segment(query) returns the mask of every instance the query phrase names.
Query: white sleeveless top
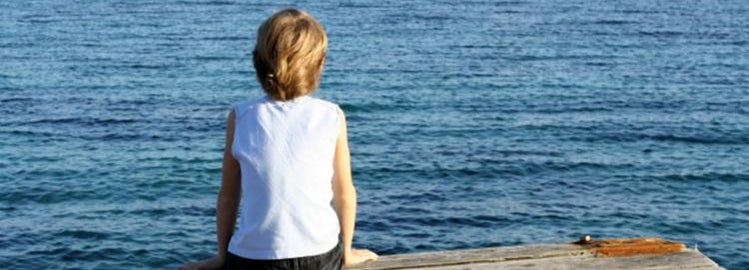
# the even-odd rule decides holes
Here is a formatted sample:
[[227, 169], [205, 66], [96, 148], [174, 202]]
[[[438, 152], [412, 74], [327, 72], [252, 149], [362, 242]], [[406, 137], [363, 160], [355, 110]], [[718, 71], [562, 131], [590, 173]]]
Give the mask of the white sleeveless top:
[[276, 101], [266, 96], [259, 99], [241, 102], [235, 106], [236, 121], [232, 152], [241, 169], [242, 198], [240, 208], [239, 226], [232, 236], [227, 250], [236, 255], [251, 259], [281, 259], [317, 255], [327, 252], [337, 245], [340, 229], [337, 216], [332, 203], [333, 196], [332, 185], [334, 155], [339, 128], [339, 107], [335, 104], [308, 96], [298, 97], [290, 101]]

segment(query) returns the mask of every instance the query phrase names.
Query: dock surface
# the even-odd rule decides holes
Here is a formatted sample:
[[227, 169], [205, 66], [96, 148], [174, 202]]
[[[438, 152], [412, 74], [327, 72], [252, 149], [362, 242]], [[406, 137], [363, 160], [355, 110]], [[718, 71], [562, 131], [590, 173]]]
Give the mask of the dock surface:
[[695, 249], [688, 249], [682, 244], [665, 241], [655, 238], [641, 238], [637, 239], [619, 239], [601, 240], [585, 243], [528, 245], [460, 250], [381, 256], [379, 260], [345, 268], [347, 270], [383, 270], [406, 269], [460, 270], [467, 269], [478, 270], [501, 269], [515, 270], [544, 269], [635, 269], [661, 270], [682, 269], [723, 269], [716, 263]]

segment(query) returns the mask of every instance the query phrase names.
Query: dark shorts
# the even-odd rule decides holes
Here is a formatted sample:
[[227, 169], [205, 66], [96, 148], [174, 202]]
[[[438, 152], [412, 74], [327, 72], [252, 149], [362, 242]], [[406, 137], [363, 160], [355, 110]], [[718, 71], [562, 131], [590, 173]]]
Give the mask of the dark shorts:
[[274, 260], [261, 260], [249, 259], [227, 252], [227, 257], [223, 269], [226, 270], [235, 270], [239, 269], [258, 270], [340, 270], [342, 267], [342, 243], [339, 241], [338, 245], [326, 253], [310, 256], [294, 258]]

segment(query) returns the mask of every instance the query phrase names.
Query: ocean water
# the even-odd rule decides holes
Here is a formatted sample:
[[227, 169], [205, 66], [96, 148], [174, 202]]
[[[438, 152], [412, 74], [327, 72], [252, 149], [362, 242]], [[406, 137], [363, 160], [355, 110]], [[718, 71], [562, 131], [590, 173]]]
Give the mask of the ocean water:
[[249, 57], [258, 24], [274, 11], [287, 6], [301, 7], [316, 16], [326, 27], [330, 40], [329, 57], [318, 97], [339, 103], [348, 115], [353, 170], [360, 201], [355, 244], [385, 254], [524, 244], [570, 242], [587, 233], [595, 238], [657, 236], [693, 245], [728, 269], [749, 269], [749, 2], [742, 0], [667, 1], [663, 0], [604, 1], [585, 0], [457, 1], [296, 1], [190, 1], [156, 0], [96, 1], [12, 0], [0, 2], [0, 265], [5, 269], [171, 269], [184, 262], [212, 256], [215, 248], [214, 205], [219, 182], [226, 116], [233, 103], [261, 96]]

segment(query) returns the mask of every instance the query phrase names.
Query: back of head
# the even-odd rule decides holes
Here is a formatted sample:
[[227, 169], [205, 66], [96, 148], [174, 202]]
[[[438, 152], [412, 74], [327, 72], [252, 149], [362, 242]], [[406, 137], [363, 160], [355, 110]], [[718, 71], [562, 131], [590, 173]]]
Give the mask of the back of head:
[[256, 44], [253, 53], [253, 62], [258, 80], [266, 93], [272, 98], [276, 100], [284, 101], [313, 92], [319, 85], [327, 47], [327, 37], [321, 24], [310, 15], [303, 11], [295, 9], [286, 9], [275, 13], [264, 22], [258, 30]]

